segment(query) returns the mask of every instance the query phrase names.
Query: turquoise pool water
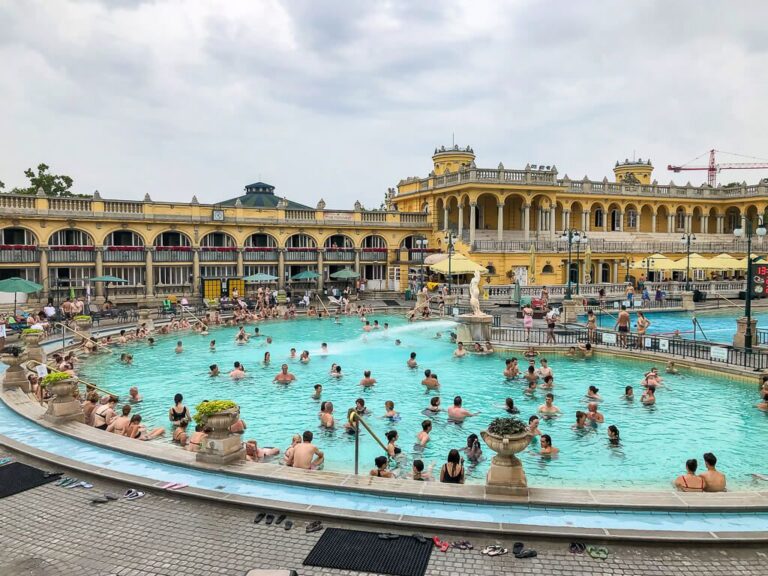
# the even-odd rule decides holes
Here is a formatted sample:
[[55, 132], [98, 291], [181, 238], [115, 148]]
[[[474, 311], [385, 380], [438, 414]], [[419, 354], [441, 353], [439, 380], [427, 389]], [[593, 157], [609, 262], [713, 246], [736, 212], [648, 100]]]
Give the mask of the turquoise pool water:
[[[702, 340], [708, 339], [715, 342], [732, 343], [736, 328], [736, 320], [743, 316], [743, 308], [730, 308], [726, 309], [696, 312], [695, 316], [701, 328], [696, 330], [696, 340]], [[648, 333], [667, 333], [672, 334], [676, 329], [680, 330], [682, 338], [693, 339], [693, 312], [656, 312], [650, 311], [646, 314], [651, 323]], [[605, 328], [613, 328], [617, 311], [609, 310], [610, 316], [606, 314], [598, 314], [600, 325]], [[768, 312], [762, 311], [753, 312], [753, 317], [758, 320], [758, 328], [768, 328]], [[633, 330], [635, 330], [636, 314], [632, 313]], [[586, 322], [586, 316], [581, 316], [582, 322]]]
[[128, 473], [160, 481], [182, 482], [195, 487], [277, 501], [348, 510], [352, 516], [357, 512], [383, 512], [424, 518], [426, 524], [432, 519], [492, 522], [557, 527], [578, 527], [607, 529], [669, 531], [732, 531], [741, 532], [764, 531], [768, 528], [768, 513], [653, 511], [549, 507], [537, 507], [513, 505], [413, 499], [366, 493], [300, 486], [264, 481], [170, 465], [129, 455], [77, 440], [42, 427], [16, 414], [0, 401], [0, 434], [47, 452], [58, 454], [105, 469]]
[[[184, 394], [186, 404], [192, 408], [203, 399], [233, 399], [239, 403], [248, 428], [244, 438], [256, 438], [262, 446], [288, 447], [292, 434], [312, 429], [316, 444], [326, 453], [326, 470], [353, 471], [354, 439], [339, 428], [329, 431], [318, 426], [319, 402], [310, 397], [316, 382], [324, 386], [322, 399], [333, 401], [338, 421], [360, 396], [372, 411], [368, 419], [378, 436], [397, 429], [402, 452], [401, 467], [408, 469], [411, 459], [420, 458], [438, 470], [450, 449], [464, 447], [469, 433], [479, 433], [493, 418], [506, 415], [502, 408], [505, 397], [513, 397], [525, 421], [544, 402], [544, 391], [526, 397], [522, 380], [508, 381], [502, 376], [505, 355], [455, 357], [447, 335], [453, 324], [445, 321], [409, 325], [394, 315], [371, 317], [390, 324], [389, 330], [363, 335], [360, 320], [346, 317], [340, 321], [310, 319], [258, 324], [261, 332], [274, 338], [269, 346], [262, 337], [242, 346], [234, 344], [235, 328], [215, 329], [207, 338], [186, 332], [158, 338], [155, 346], [139, 343], [116, 348], [116, 354], [93, 357], [82, 366], [82, 377], [123, 395], [135, 384], [145, 399], [133, 409], [151, 426], [166, 426], [170, 430], [167, 414], [176, 391]], [[699, 374], [669, 376], [654, 408], [621, 399], [625, 384], [633, 385], [639, 398], [641, 376], [652, 364], [608, 359], [583, 361], [554, 356], [549, 360], [555, 374], [555, 404], [563, 410], [562, 417], [542, 421], [540, 428], [551, 436], [561, 455], [549, 461], [538, 456], [536, 442], [522, 457], [531, 486], [664, 488], [682, 470], [686, 459], [712, 450], [718, 457], [732, 489], [758, 488], [748, 474], [768, 471], [761, 455], [768, 432], [768, 415], [753, 408], [758, 399], [756, 386]], [[456, 394], [463, 396], [465, 408], [482, 413], [458, 425], [447, 420], [444, 412], [433, 418], [432, 440], [422, 452], [413, 447], [425, 416], [422, 411], [435, 393], [426, 394], [420, 382], [427, 367], [440, 375], [442, 407], [447, 408]], [[585, 392], [592, 383], [600, 388], [606, 423], [586, 432], [572, 430], [575, 411], [586, 407]], [[367, 471], [381, 451], [366, 433], [361, 439], [361, 470]], [[283, 361], [298, 378], [290, 386], [272, 383]], [[225, 374], [237, 359], [248, 368], [248, 378], [234, 382]], [[487, 469], [488, 459], [469, 469], [468, 482], [483, 482]], [[622, 439], [620, 447], [610, 446], [605, 429], [610, 423], [619, 426]], [[290, 347], [311, 351], [311, 361], [305, 365], [288, 358]], [[401, 418], [396, 423], [384, 418], [384, 401], [393, 400]], [[367, 368], [379, 382], [371, 389], [362, 389], [358, 382]], [[117, 360], [121, 351], [134, 353], [134, 364], [126, 367]], [[343, 378], [329, 378], [328, 371], [332, 362], [342, 365]], [[418, 370], [407, 369], [406, 361], [411, 350], [417, 352]], [[218, 363], [225, 375], [209, 378], [208, 365]], [[272, 363], [266, 367], [260, 362], [266, 350], [272, 353]], [[184, 341], [184, 353], [174, 354], [177, 339]], [[328, 342], [329, 354], [320, 355], [320, 343]], [[210, 339], [217, 340], [216, 352], [208, 351]], [[440, 340], [433, 337], [438, 330], [445, 335]]]

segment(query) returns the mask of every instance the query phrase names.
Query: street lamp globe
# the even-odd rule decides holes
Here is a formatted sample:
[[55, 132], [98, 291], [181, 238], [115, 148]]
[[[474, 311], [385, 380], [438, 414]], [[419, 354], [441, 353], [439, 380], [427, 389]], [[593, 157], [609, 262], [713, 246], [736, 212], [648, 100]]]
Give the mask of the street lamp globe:
[[765, 236], [767, 231], [765, 225], [761, 224], [757, 227], [756, 232], [757, 236], [761, 237]]
[[736, 237], [740, 237], [744, 236], [744, 228], [740, 227], [739, 228], [735, 228], [733, 231], [733, 233]]

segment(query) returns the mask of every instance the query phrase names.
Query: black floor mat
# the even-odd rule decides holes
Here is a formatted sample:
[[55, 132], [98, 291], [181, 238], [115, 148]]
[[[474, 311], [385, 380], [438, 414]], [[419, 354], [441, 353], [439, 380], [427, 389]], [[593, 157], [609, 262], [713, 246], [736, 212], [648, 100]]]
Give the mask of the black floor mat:
[[10, 496], [45, 484], [59, 479], [60, 473], [53, 474], [47, 477], [45, 471], [19, 462], [13, 462], [0, 467], [0, 498]]
[[393, 300], [383, 300], [383, 303], [388, 306], [398, 307], [402, 305], [398, 302]]
[[380, 539], [377, 533], [331, 528], [327, 528], [313, 549], [303, 562], [304, 565], [398, 576], [423, 576], [426, 572], [433, 546], [431, 539], [422, 543], [409, 536], [401, 536], [396, 539]]

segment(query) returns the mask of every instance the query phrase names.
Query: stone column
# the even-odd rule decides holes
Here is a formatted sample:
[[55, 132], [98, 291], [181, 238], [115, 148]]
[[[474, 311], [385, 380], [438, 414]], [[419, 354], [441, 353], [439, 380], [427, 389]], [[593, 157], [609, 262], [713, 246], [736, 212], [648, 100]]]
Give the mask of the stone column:
[[192, 247], [193, 258], [192, 262], [193, 268], [193, 283], [192, 292], [194, 296], [199, 290], [202, 296], [201, 278], [200, 255], [200, 247]]
[[724, 216], [725, 215], [720, 214], [716, 215], [716, 230], [717, 234], [723, 234], [724, 232]]
[[669, 214], [667, 218], [668, 220], [667, 224], [668, 232], [669, 234], [674, 233], [675, 229], [675, 215], [671, 214]]
[[449, 211], [447, 205], [444, 208], [444, 223], [443, 230], [448, 230], [449, 228]]
[[460, 238], [461, 238], [463, 230], [463, 204], [460, 204], [458, 208], [458, 228], [457, 233], [459, 237]]
[[153, 247], [145, 247], [146, 254], [145, 267], [145, 274], [146, 294], [147, 298], [153, 298], [155, 293], [155, 288], [153, 264]]
[[527, 240], [530, 238], [530, 204], [524, 204], [523, 207], [523, 225], [524, 239]]
[[536, 232], [539, 233], [543, 230], [543, 220], [542, 215], [543, 211], [541, 207], [539, 206], [536, 213], [537, 217]]
[[618, 212], [619, 218], [619, 230], [617, 231], [623, 232], [624, 230], [624, 218], [625, 214], [623, 210]]
[[46, 303], [49, 295], [49, 289], [50, 283], [48, 265], [48, 253], [49, 249], [48, 246], [40, 246], [38, 250], [39, 258], [39, 282], [43, 285], [42, 296], [43, 299]]
[[243, 255], [244, 249], [242, 248], [237, 248], [236, 274], [237, 278], [241, 278], [245, 275], [244, 272], [244, 259]]
[[700, 233], [708, 233], [708, 216], [703, 214], [700, 218]]
[[569, 229], [570, 227], [570, 210], [563, 210], [562, 215], [562, 230], [565, 231]]
[[469, 239], [470, 247], [474, 243], [475, 239], [476, 223], [477, 205], [475, 201], [470, 204], [470, 232]]
[[[104, 275], [103, 270], [103, 258], [104, 246], [94, 246], [95, 254], [95, 276], [99, 277]], [[105, 282], [95, 282], [95, 298], [101, 298], [104, 296], [104, 292]]]
[[503, 217], [504, 203], [497, 203], [497, 241], [502, 243], [503, 239], [503, 233], [504, 229], [503, 222]]
[[581, 215], [582, 219], [582, 230], [586, 232], [590, 231], [590, 213], [588, 210], [584, 210]]
[[652, 233], [656, 233], [657, 229], [657, 216], [654, 212], [651, 216], [651, 223]]
[[317, 251], [317, 270], [318, 275], [317, 285], [318, 291], [321, 295], [323, 290], [324, 284], [324, 249], [320, 248]]
[[362, 275], [360, 262], [361, 264], [361, 248], [355, 248], [355, 252], [354, 269], [358, 274]]
[[556, 209], [555, 204], [551, 205], [549, 212], [548, 225], [549, 234], [550, 240], [554, 238], [555, 231]]
[[278, 290], [285, 290], [285, 248], [277, 248], [277, 286]]
[[692, 214], [686, 214], [685, 217], [685, 232], [687, 233], [691, 233], [692, 227]]

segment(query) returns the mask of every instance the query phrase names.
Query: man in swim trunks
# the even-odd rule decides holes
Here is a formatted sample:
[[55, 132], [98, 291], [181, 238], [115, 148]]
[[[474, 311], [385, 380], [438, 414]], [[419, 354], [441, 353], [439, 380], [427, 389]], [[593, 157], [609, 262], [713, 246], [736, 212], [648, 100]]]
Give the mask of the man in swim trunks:
[[726, 489], [726, 476], [717, 470], [716, 469], [717, 459], [713, 453], [705, 453], [703, 457], [707, 470], [699, 476], [704, 479], [704, 491], [709, 492], [724, 492]]
[[286, 465], [307, 470], [320, 468], [324, 461], [324, 453], [312, 444], [313, 434], [310, 430], [303, 433], [302, 443], [295, 445], [288, 461]]
[[281, 368], [281, 372], [275, 377], [274, 381], [281, 383], [287, 384], [296, 380], [296, 377], [288, 371], [288, 364], [282, 364]]
[[538, 412], [542, 414], [548, 414], [552, 415], [560, 413], [560, 409], [553, 404], [554, 396], [552, 393], [547, 393], [545, 399], [545, 403], [539, 406]]
[[330, 429], [334, 427], [335, 423], [333, 412], [333, 403], [329, 401], [324, 403], [323, 408], [320, 414], [321, 425], [326, 428]]
[[538, 370], [538, 374], [541, 379], [545, 379], [548, 375], [549, 376], [553, 377], [553, 373], [552, 369], [548, 365], [548, 361], [545, 359], [541, 359], [540, 366]]
[[614, 329], [618, 331], [618, 343], [623, 347], [627, 347], [627, 335], [630, 330], [630, 315], [626, 309], [626, 305], [622, 304]]
[[418, 365], [416, 359], [416, 354], [415, 352], [411, 352], [409, 358], [407, 362], [407, 366], [410, 368], [416, 368]]
[[604, 423], [604, 415], [598, 411], [598, 404], [595, 402], [589, 402], [588, 407], [587, 418], [594, 424]]
[[238, 380], [245, 377], [245, 371], [240, 362], [235, 361], [233, 370], [229, 374], [230, 378]]
[[454, 352], [454, 356], [457, 357], [464, 357], [466, 354], [466, 349], [465, 351], [463, 342], [459, 341], [457, 344], [457, 348]]
[[360, 385], [367, 388], [372, 386], [376, 384], [376, 379], [371, 377], [371, 371], [367, 369], [364, 373], [364, 377], [360, 380]]
[[481, 412], [473, 413], [462, 407], [462, 399], [459, 395], [454, 398], [453, 406], [448, 408], [448, 415], [449, 419], [455, 422], [463, 422], [465, 418], [475, 416]]

